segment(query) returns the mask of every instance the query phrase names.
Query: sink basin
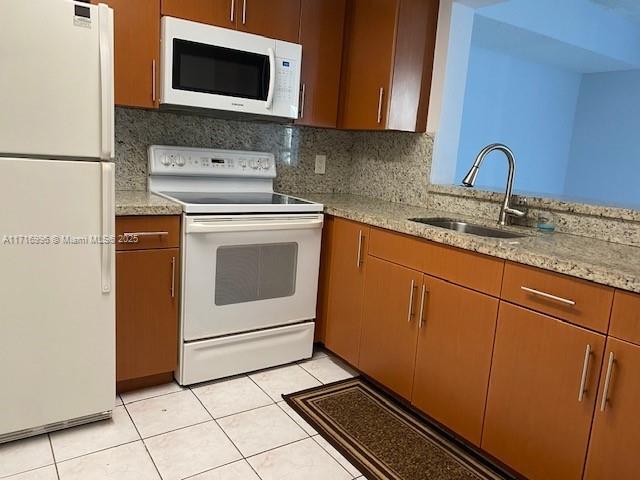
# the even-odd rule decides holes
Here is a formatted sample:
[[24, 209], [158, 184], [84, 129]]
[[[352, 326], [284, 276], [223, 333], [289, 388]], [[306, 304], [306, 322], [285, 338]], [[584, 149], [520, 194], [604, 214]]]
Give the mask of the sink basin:
[[508, 231], [482, 226], [447, 218], [412, 218], [411, 221], [464, 233], [485, 237], [508, 239], [519, 238], [525, 237], [526, 235]]

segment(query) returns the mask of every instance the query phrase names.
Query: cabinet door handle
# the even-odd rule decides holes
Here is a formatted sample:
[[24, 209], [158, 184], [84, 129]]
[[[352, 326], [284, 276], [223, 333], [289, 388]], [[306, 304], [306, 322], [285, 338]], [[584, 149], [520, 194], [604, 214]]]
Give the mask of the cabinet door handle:
[[427, 289], [425, 284], [423, 284], [422, 288], [420, 306], [419, 324], [419, 328], [421, 329], [424, 323], [424, 310], [425, 298], [427, 293]]
[[243, 0], [242, 20], [242, 24], [245, 25], [246, 23], [247, 4], [247, 0]]
[[414, 292], [416, 288], [415, 281], [416, 280], [412, 280], [411, 283], [408, 312], [407, 318], [408, 322], [411, 322], [411, 317], [414, 316], [413, 310], [413, 306]]
[[170, 235], [168, 231], [145, 231], [143, 232], [125, 232], [123, 235], [126, 237], [148, 237], [157, 236], [161, 237]]
[[578, 401], [582, 402], [584, 398], [584, 394], [586, 393], [586, 385], [591, 355], [592, 353], [592, 348], [590, 344], [587, 344], [584, 358], [582, 371], [581, 375], [580, 388], [578, 397]]
[[609, 392], [612, 375], [613, 369], [615, 362], [615, 357], [613, 352], [610, 353], [607, 370], [605, 380], [600, 408], [601, 412], [604, 412], [609, 399]]
[[157, 89], [156, 82], [157, 84], [156, 76], [157, 78], [156, 65], [156, 61], [154, 58], [152, 61], [152, 101], [156, 103], [157, 97]]
[[382, 107], [384, 92], [384, 88], [380, 86], [379, 93], [378, 105], [377, 114], [377, 123], [380, 124], [382, 120]]
[[305, 105], [306, 95], [306, 84], [302, 82], [301, 91], [301, 101], [300, 114], [299, 118], [302, 119], [304, 118]]
[[235, 0], [231, 0], [230, 13], [230, 22], [233, 23], [235, 19]]
[[521, 290], [541, 297], [559, 302], [564, 304], [573, 306], [576, 305], [576, 302], [572, 300], [560, 297], [544, 292], [524, 286], [521, 286]]
[[358, 241], [357, 260], [356, 265], [359, 270], [362, 264], [362, 263], [361, 259], [363, 238], [364, 238], [362, 230], [360, 230], [359, 233]]
[[175, 256], [173, 256], [171, 262], [172, 271], [171, 286], [171, 298], [175, 298], [175, 284], [176, 264], [176, 260]]

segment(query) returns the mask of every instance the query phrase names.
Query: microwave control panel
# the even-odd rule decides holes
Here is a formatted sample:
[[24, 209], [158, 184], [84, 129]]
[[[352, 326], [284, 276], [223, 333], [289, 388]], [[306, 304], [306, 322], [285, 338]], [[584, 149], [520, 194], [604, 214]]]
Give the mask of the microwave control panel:
[[150, 146], [149, 151], [149, 174], [154, 175], [226, 177], [274, 178], [276, 174], [275, 159], [272, 153], [262, 152], [210, 149], [163, 146]]

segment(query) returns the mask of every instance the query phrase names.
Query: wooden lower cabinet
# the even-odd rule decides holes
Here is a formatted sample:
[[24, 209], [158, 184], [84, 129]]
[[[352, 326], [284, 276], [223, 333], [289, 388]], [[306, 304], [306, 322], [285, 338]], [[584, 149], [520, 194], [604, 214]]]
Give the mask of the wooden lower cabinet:
[[593, 424], [584, 480], [634, 480], [640, 478], [640, 457], [639, 453], [640, 439], [640, 347], [614, 338], [608, 338], [602, 372], [598, 400]]
[[[606, 337], [540, 314], [502, 301], [500, 306], [482, 442], [482, 448], [531, 480], [570, 480], [582, 478]], [[579, 395], [583, 384], [585, 393]]]
[[173, 372], [177, 363], [178, 306], [179, 248], [126, 251], [117, 251], [116, 256], [116, 377], [118, 383], [165, 373]]
[[359, 367], [362, 371], [404, 398], [411, 398], [419, 316], [419, 299], [422, 282], [422, 273], [373, 257], [368, 257], [365, 285], [362, 332], [360, 350]]
[[358, 366], [362, 316], [364, 279], [367, 260], [366, 256], [369, 228], [363, 224], [336, 218], [333, 221], [331, 237], [325, 240], [331, 242], [331, 250], [329, 272], [324, 272], [321, 280], [328, 281], [329, 285], [320, 288], [328, 288], [328, 295], [325, 319], [325, 343], [326, 347], [353, 365]]
[[476, 445], [480, 445], [496, 325], [499, 301], [495, 298], [425, 275], [424, 280], [425, 292], [422, 324], [419, 329], [413, 389], [411, 400], [414, 406]]

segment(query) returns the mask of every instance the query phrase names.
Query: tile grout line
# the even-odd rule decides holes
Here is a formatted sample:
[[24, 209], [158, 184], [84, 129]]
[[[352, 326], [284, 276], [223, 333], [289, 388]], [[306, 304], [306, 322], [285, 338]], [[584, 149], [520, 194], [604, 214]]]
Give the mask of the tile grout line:
[[52, 441], [51, 437], [49, 433], [47, 433], [47, 437], [49, 442], [50, 447], [54, 466], [58, 480], [60, 480], [60, 476], [58, 468], [54, 449], [53, 448]]
[[[360, 472], [358, 475], [354, 476], [346, 469], [339, 460], [332, 455], [330, 451], [317, 441], [314, 437], [318, 436], [321, 437], [319, 433], [311, 437], [311, 439], [324, 451], [334, 460], [339, 464], [342, 469], [346, 471], [349, 476], [353, 479], [357, 479], [361, 476]], [[358, 471], [359, 471], [356, 467], [351, 464], [346, 457], [343, 456], [344, 459]], [[325, 441], [330, 444], [325, 438]]]
[[126, 406], [123, 401], [123, 406], [125, 406], [125, 410], [137, 433], [144, 448], [154, 467], [160, 479], [162, 479], [163, 478], [160, 472], [156, 463], [148, 449], [146, 444], [139, 431], [137, 426]]
[[[129, 402], [124, 403], [124, 399], [122, 402], [122, 405], [115, 405], [117, 406], [121, 406], [128, 405], [136, 403], [143, 401], [170, 395], [178, 393], [180, 393], [186, 390], [190, 390], [190, 388], [188, 387], [184, 387], [180, 386], [181, 389], [177, 391], [168, 392], [156, 395], [154, 395]], [[176, 383], [177, 386], [177, 384], [174, 380], [172, 383]]]

